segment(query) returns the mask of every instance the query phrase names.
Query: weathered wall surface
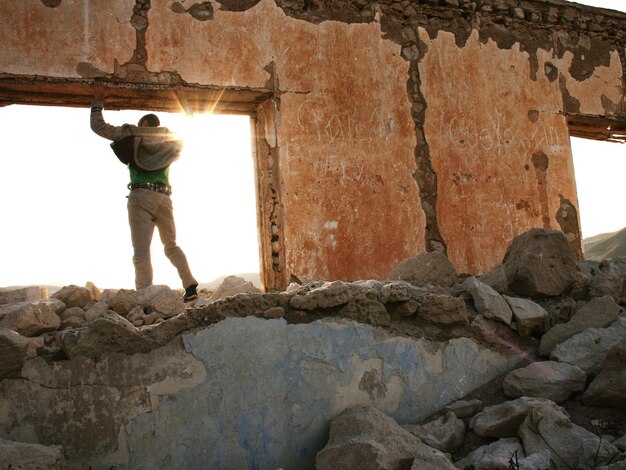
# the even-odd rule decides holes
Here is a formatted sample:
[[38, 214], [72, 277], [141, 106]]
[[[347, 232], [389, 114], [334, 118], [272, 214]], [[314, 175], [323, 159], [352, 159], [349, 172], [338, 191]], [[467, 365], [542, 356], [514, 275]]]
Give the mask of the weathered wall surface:
[[[460, 271], [481, 274], [500, 262], [506, 246], [516, 234], [535, 226], [564, 230], [576, 250], [580, 252], [580, 233], [568, 125], [573, 117], [624, 124], [623, 87], [626, 35], [626, 14], [583, 8], [563, 1], [463, 0], [404, 2], [241, 0], [191, 3], [160, 0], [85, 2], [76, 0], [27, 0], [0, 4], [0, 99], [5, 103], [24, 101], [46, 80], [71, 82], [88, 106], [89, 87], [95, 78], [109, 85], [113, 102], [129, 86], [152, 87], [165, 98], [176, 84], [194, 92], [210, 89], [263, 92], [270, 98], [257, 106], [263, 122], [257, 126], [257, 167], [261, 248], [266, 288], [285, 287], [290, 277], [339, 279], [382, 278], [400, 261], [424, 250], [445, 250]], [[158, 98], [145, 104], [159, 106]], [[196, 107], [211, 107], [210, 100]]]
[[467, 337], [442, 342], [390, 337], [370, 326], [349, 322], [320, 321], [308, 324], [290, 325], [283, 320], [264, 320], [252, 317], [227, 319], [209, 328], [197, 331], [148, 354], [110, 355], [96, 363], [83, 357], [50, 365], [40, 358], [26, 362], [19, 379], [0, 380], [0, 434], [16, 441], [62, 445], [70, 468], [230, 468], [289, 469], [312, 468], [316, 453], [326, 444], [329, 420], [352, 405], [374, 405], [401, 422], [417, 422], [514, 366], [519, 359], [486, 349]]

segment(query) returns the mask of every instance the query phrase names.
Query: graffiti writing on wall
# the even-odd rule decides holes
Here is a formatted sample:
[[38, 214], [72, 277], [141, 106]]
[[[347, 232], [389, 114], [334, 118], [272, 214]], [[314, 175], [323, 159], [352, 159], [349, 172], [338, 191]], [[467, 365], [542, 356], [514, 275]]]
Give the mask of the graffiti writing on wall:
[[384, 113], [379, 106], [365, 112], [353, 108], [338, 112], [329, 113], [329, 106], [322, 101], [314, 100], [306, 100], [299, 107], [297, 115], [298, 126], [305, 132], [312, 132], [316, 134], [318, 141], [332, 144], [338, 141], [344, 141], [356, 144], [362, 142], [369, 141], [373, 138], [381, 138], [387, 141], [392, 135], [395, 123], [390, 113]]
[[511, 127], [511, 119], [504, 120], [502, 113], [496, 110], [480, 121], [470, 116], [462, 116], [456, 115], [449, 117], [442, 112], [438, 121], [427, 120], [426, 128], [449, 143], [453, 148], [461, 152], [475, 152], [480, 151], [495, 154], [499, 156], [516, 155], [529, 155], [540, 149], [554, 148], [562, 145], [562, 132], [556, 126], [544, 123], [533, 124], [531, 129], [527, 126], [522, 125], [515, 127]]

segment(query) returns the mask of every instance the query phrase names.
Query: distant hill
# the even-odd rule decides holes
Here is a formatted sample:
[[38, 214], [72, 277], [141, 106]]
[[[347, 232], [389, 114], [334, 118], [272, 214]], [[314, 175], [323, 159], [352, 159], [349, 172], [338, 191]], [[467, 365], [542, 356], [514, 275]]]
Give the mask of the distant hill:
[[616, 232], [601, 234], [591, 237], [583, 239], [583, 248], [586, 259], [600, 261], [605, 259], [626, 257], [626, 227]]
[[252, 284], [258, 288], [260, 285], [260, 273], [236, 273], [232, 274], [221, 276], [209, 282], [199, 284], [199, 288], [203, 288], [214, 289], [220, 286], [225, 278], [230, 275], [240, 277], [248, 281], [252, 282]]

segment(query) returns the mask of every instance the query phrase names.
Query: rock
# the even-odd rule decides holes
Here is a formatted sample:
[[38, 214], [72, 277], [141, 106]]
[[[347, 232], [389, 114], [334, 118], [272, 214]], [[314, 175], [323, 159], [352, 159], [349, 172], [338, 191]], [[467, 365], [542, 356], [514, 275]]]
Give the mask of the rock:
[[626, 451], [626, 434], [623, 435], [623, 436], [613, 441], [612, 444], [622, 452]]
[[493, 289], [479, 281], [474, 277], [469, 277], [464, 281], [463, 286], [467, 292], [472, 296], [476, 310], [486, 318], [503, 322], [508, 325], [511, 323], [513, 314], [509, 305], [501, 295]]
[[508, 294], [508, 284], [504, 270], [504, 266], [500, 264], [487, 273], [480, 276], [478, 276], [478, 280], [482, 283], [492, 288], [496, 291], [501, 294]]
[[29, 340], [11, 329], [0, 328], [0, 380], [7, 376], [11, 377], [18, 374], [22, 368], [27, 358], [27, 352], [29, 345]]
[[620, 311], [620, 308], [610, 296], [603, 297], [594, 299], [587, 303], [576, 312], [569, 322], [557, 325], [552, 328], [543, 335], [539, 347], [539, 354], [542, 356], [548, 356], [556, 346], [574, 335], [583, 331], [588, 328], [604, 328], [616, 321]]
[[0, 468], [7, 469], [14, 469], [61, 470], [66, 468], [62, 447], [58, 446], [49, 446], [11, 441], [0, 438]]
[[35, 286], [21, 288], [9, 289], [4, 288], [0, 289], [0, 305], [16, 303], [28, 301], [48, 299], [48, 292], [47, 288], [36, 286]]
[[82, 308], [78, 307], [71, 307], [62, 311], [60, 315], [61, 320], [65, 320], [71, 317], [79, 317], [83, 319], [84, 321], [85, 317], [85, 312]]
[[429, 284], [444, 287], [451, 287], [456, 281], [458, 275], [456, 269], [449, 259], [444, 254], [433, 252], [424, 252], [403, 262], [394, 268], [389, 275], [389, 279], [404, 280], [415, 286], [423, 286]]
[[458, 449], [463, 443], [465, 436], [465, 424], [453, 412], [447, 412], [444, 416], [422, 425], [406, 425], [402, 427], [407, 430], [412, 434], [418, 437], [421, 441], [429, 446], [441, 451], [451, 453]]
[[101, 291], [97, 288], [93, 282], [89, 281], [88, 281], [85, 286], [89, 291], [92, 299], [93, 301], [98, 302], [100, 299], [101, 295]]
[[577, 302], [572, 298], [567, 296], [563, 296], [558, 298], [537, 300], [540, 304], [548, 313], [547, 321], [544, 328], [549, 329], [558, 324], [565, 323], [573, 317], [577, 309]]
[[391, 418], [373, 407], [355, 407], [345, 411], [331, 421], [329, 440], [327, 444], [316, 456], [316, 470], [327, 470], [352, 469], [357, 461], [360, 469], [400, 469], [408, 467], [414, 460], [420, 444], [420, 440], [402, 428]]
[[515, 400], [505, 402], [501, 404], [485, 408], [483, 411], [475, 415], [470, 422], [470, 428], [478, 435], [484, 437], [516, 437], [518, 429], [532, 408], [541, 405], [545, 405], [558, 407], [555, 403], [547, 399], [530, 397], [522, 397]]
[[61, 324], [60, 329], [74, 328], [78, 328], [82, 326], [86, 323], [86, 320], [83, 318], [75, 316], [72, 316], [62, 320]]
[[503, 263], [509, 291], [524, 296], [533, 298], [551, 296], [558, 296], [569, 290], [579, 279], [579, 273], [575, 257], [564, 234], [559, 231], [536, 228], [515, 237], [505, 255]]
[[381, 285], [379, 288], [378, 300], [382, 303], [404, 302], [414, 300], [423, 293], [414, 286], [408, 282], [404, 281], [390, 281]]
[[389, 326], [391, 322], [391, 318], [384, 305], [377, 301], [369, 299], [362, 294], [359, 294], [350, 302], [342, 307], [337, 311], [336, 315], [375, 326]]
[[108, 303], [104, 302], [98, 302], [89, 308], [85, 313], [85, 320], [88, 322], [92, 321], [104, 315], [106, 312], [111, 311]]
[[[617, 453], [617, 449], [605, 440], [579, 426], [573, 424], [563, 411], [552, 406], [539, 405], [531, 410], [519, 429], [519, 435], [527, 453], [548, 452], [556, 470], [596, 468], [606, 462]], [[597, 457], [597, 463], [593, 464]]]
[[409, 300], [404, 302], [397, 306], [394, 310], [394, 314], [398, 315], [402, 317], [409, 317], [414, 315], [417, 311], [419, 307], [419, 303], [414, 300]]
[[603, 363], [600, 371], [583, 395], [583, 399], [584, 403], [589, 405], [604, 406], [619, 408], [626, 408], [626, 339], [623, 339], [620, 343], [613, 347], [608, 353]]
[[104, 354], [113, 352], [131, 354], [150, 350], [150, 342], [139, 334], [134, 326], [126, 320], [114, 312], [110, 312], [86, 324], [84, 328], [73, 330], [65, 330], [61, 335], [61, 345], [68, 358], [83, 356], [93, 359], [97, 359]]
[[522, 336], [527, 336], [535, 331], [539, 331], [543, 332], [548, 315], [548, 312], [541, 306], [529, 299], [519, 298], [504, 296], [504, 298], [510, 307], [518, 329], [518, 333]]
[[577, 366], [551, 361], [542, 362], [535, 362], [525, 367], [513, 371], [506, 375], [503, 384], [503, 389], [506, 396], [515, 398], [524, 396], [545, 398], [558, 403], [565, 401], [571, 394], [585, 389], [587, 374]]
[[106, 303], [108, 304], [112, 298], [116, 296], [119, 291], [119, 289], [105, 289], [101, 294], [99, 300], [97, 300], [101, 303]]
[[268, 319], [274, 319], [281, 318], [285, 315], [285, 310], [281, 307], [272, 307], [262, 312], [262, 317]]
[[239, 293], [257, 293], [261, 291], [251, 282], [237, 276], [227, 276], [209, 298], [212, 301], [223, 299]]
[[151, 286], [139, 292], [138, 303], [143, 306], [151, 309], [161, 314], [162, 317], [167, 318], [178, 315], [183, 312], [185, 308], [185, 304], [177, 293], [167, 286], [165, 285]]
[[83, 308], [93, 300], [91, 293], [88, 288], [72, 285], [64, 287], [52, 295], [52, 298], [60, 300], [65, 304], [67, 308], [75, 307], [79, 307]]
[[453, 412], [458, 418], [462, 418], [474, 416], [483, 409], [483, 402], [478, 399], [474, 399], [470, 400], [459, 400], [452, 403], [444, 407], [443, 410]]
[[502, 438], [488, 445], [482, 446], [455, 463], [456, 469], [467, 470], [508, 470], [513, 468], [521, 470], [550, 470], [550, 457], [547, 452], [537, 453], [527, 457], [521, 442], [518, 438], [511, 437], [509, 438]]
[[589, 281], [589, 290], [588, 294], [590, 298], [601, 297], [607, 295], [611, 296], [615, 301], [617, 303], [621, 303], [623, 299], [624, 285], [626, 281], [624, 275], [610, 272], [601, 272], [597, 275], [592, 277]]
[[415, 457], [410, 470], [456, 470], [456, 468], [444, 453], [425, 444], [418, 444]]
[[54, 304], [46, 300], [29, 301], [6, 305], [0, 308], [0, 327], [10, 329], [24, 336], [36, 336], [45, 332], [57, 330], [60, 327], [61, 321], [59, 317], [51, 308]]
[[139, 295], [136, 290], [120, 289], [108, 299], [109, 308], [120, 315], [125, 316], [135, 307], [140, 304]]
[[321, 286], [313, 288], [304, 294], [297, 294], [291, 298], [289, 303], [290, 307], [299, 310], [312, 310], [320, 308], [331, 308], [346, 304], [352, 300], [353, 295], [348, 286], [343, 281], [336, 281], [332, 282], [324, 282]]
[[429, 322], [441, 324], [469, 323], [465, 302], [459, 298], [446, 295], [433, 294], [431, 295], [426, 295], [421, 302], [417, 311], [417, 316], [422, 319]]
[[573, 336], [556, 347], [550, 355], [551, 359], [556, 361], [575, 365], [584, 370], [587, 374], [596, 375], [599, 371], [610, 349], [617, 345], [622, 339], [626, 338], [626, 316], [622, 316], [610, 326], [606, 328], [590, 328]]

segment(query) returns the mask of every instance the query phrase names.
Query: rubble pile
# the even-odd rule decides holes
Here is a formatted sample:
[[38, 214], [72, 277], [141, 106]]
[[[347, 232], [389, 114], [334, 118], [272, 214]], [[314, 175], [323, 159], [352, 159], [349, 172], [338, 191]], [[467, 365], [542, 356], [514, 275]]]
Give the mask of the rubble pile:
[[[218, 294], [219, 300], [200, 299], [191, 305], [183, 303], [181, 293], [164, 286], [154, 286], [139, 292], [132, 290], [100, 290], [90, 283], [86, 287], [68, 286], [50, 296], [42, 288], [25, 288], [0, 291], [0, 380], [17, 379], [25, 363], [37, 357], [51, 363], [85, 357], [96, 363], [107, 355], [144, 353], [166, 345], [182, 333], [199, 330], [230, 317], [282, 318], [289, 323], [306, 323], [331, 317], [351, 320], [387, 330], [387, 334], [444, 341], [464, 337], [523, 359], [519, 368], [502, 377], [496, 385], [498, 400], [484, 401], [479, 395], [449, 404], [425, 422], [398, 423], [374, 407], [353, 407], [333, 419], [327, 445], [317, 454], [317, 469], [360, 468], [563, 469], [626, 468], [626, 259], [577, 262], [563, 233], [536, 228], [514, 239], [501, 265], [482, 277], [458, 274], [451, 262], [441, 253], [423, 253], [393, 269], [387, 280], [339, 281], [316, 281], [291, 285], [283, 292], [257, 293], [244, 280], [239, 293], [234, 278]], [[1, 453], [0, 464], [25, 453], [26, 442], [16, 442], [13, 450]], [[50, 464], [36, 463], [42, 468], [63, 468], [57, 448], [49, 450]], [[0, 434], [0, 446], [10, 448], [10, 437]], [[595, 409], [614, 409], [594, 420]]]

